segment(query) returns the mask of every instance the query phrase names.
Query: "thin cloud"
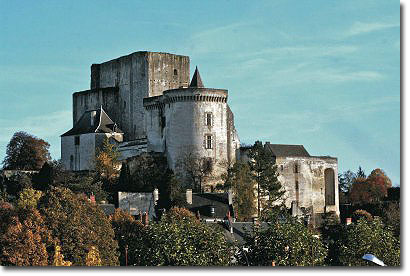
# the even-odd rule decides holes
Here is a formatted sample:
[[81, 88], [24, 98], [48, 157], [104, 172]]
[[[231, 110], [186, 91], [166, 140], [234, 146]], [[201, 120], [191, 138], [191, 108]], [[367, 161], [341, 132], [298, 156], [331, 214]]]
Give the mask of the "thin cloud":
[[346, 31], [345, 36], [349, 37], [350, 36], [355, 36], [367, 33], [378, 31], [385, 29], [396, 27], [399, 27], [399, 24], [386, 23], [372, 22], [374, 23], [356, 22]]

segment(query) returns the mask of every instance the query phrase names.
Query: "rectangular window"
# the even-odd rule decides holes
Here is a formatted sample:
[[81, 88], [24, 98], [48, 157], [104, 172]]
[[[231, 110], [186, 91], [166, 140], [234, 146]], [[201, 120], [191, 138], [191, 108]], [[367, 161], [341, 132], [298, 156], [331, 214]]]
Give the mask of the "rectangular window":
[[297, 191], [299, 188], [299, 184], [297, 180], [295, 182], [295, 187]]
[[285, 170], [284, 169], [284, 166], [282, 164], [281, 166], [281, 171]]
[[75, 136], [75, 145], [79, 145], [80, 143], [80, 136]]
[[212, 135], [206, 135], [206, 149], [212, 149]]
[[212, 126], [212, 113], [206, 113], [206, 125], [208, 126]]

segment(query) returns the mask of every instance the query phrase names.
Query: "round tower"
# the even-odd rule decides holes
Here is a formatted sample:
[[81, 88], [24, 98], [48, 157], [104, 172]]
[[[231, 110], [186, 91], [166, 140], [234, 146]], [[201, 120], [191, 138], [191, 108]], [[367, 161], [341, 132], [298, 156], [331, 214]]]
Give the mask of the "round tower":
[[228, 161], [227, 106], [228, 91], [223, 89], [204, 88], [203, 84], [197, 67], [189, 87], [169, 90], [164, 92], [164, 107], [163, 111], [166, 119], [165, 136], [165, 149], [170, 167], [177, 172], [181, 170], [188, 174], [190, 170], [194, 170], [198, 175], [201, 191], [208, 190], [217, 183], [221, 183], [220, 175], [225, 172]]

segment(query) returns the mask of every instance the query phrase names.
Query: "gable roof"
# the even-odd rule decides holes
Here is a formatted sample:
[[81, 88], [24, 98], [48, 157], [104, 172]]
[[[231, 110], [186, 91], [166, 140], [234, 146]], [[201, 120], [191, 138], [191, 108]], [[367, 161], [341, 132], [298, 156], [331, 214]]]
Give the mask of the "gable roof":
[[274, 144], [270, 144], [268, 141], [265, 145], [265, 147], [269, 147], [268, 148], [275, 157], [286, 157], [290, 156], [301, 157], [310, 157], [310, 155], [306, 150], [303, 145], [292, 145]]
[[93, 110], [89, 110], [85, 112], [74, 126], [74, 127], [65, 133], [60, 136], [67, 136], [83, 134], [88, 133], [110, 133], [114, 132], [119, 133], [123, 133], [122, 130], [117, 127], [116, 123], [113, 122], [103, 109], [101, 106], [99, 109]]
[[190, 84], [189, 87], [205, 88], [204, 87], [204, 86], [201, 78], [199, 72], [198, 68], [196, 67], [195, 71]]

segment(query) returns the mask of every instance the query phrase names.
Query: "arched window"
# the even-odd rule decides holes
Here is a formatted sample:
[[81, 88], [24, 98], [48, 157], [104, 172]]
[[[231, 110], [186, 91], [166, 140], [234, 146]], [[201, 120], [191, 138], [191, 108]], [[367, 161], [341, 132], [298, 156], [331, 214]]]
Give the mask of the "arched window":
[[325, 180], [325, 205], [335, 205], [335, 174], [333, 169], [329, 168], [325, 170], [324, 176]]

